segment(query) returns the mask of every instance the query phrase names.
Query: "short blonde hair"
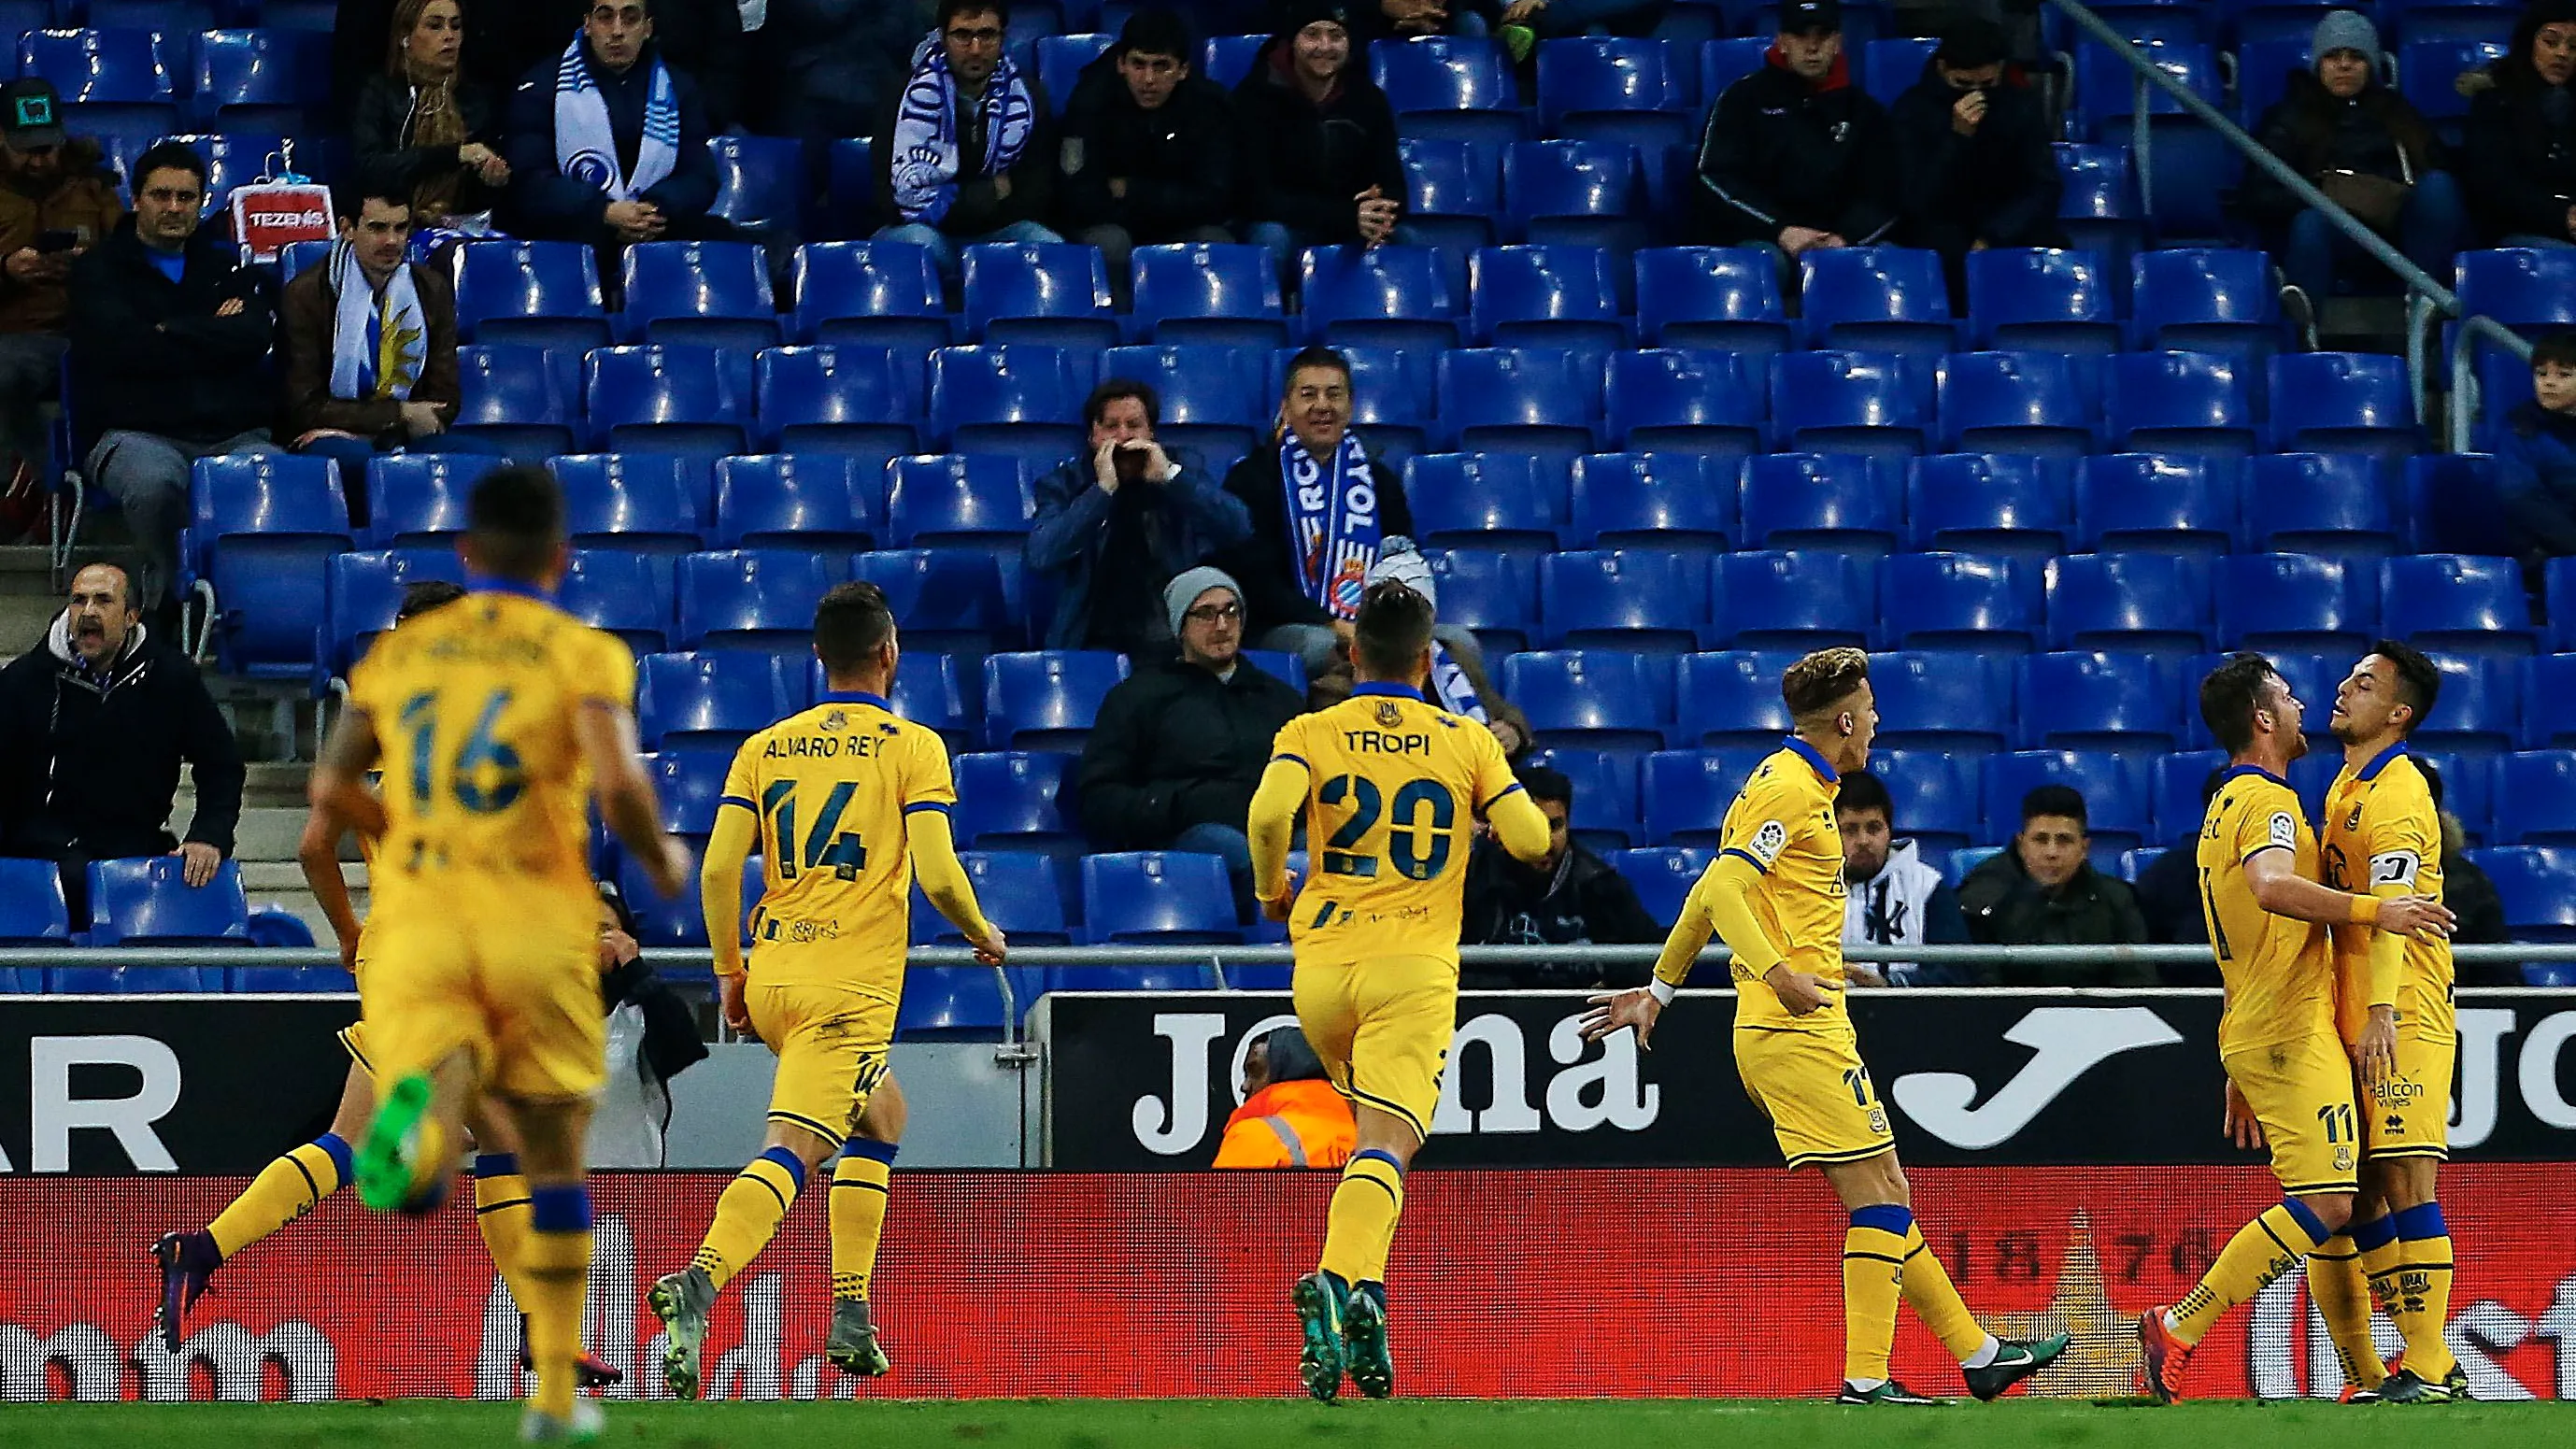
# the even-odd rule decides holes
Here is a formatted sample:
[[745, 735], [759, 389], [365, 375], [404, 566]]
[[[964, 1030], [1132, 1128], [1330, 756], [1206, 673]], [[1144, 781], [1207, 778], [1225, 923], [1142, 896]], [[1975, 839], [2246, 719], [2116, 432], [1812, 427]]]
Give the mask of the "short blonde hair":
[[1781, 683], [1782, 696], [1794, 720], [1803, 720], [1819, 714], [1856, 691], [1868, 678], [1868, 657], [1862, 649], [1843, 646], [1815, 651], [1804, 656], [1785, 671]]

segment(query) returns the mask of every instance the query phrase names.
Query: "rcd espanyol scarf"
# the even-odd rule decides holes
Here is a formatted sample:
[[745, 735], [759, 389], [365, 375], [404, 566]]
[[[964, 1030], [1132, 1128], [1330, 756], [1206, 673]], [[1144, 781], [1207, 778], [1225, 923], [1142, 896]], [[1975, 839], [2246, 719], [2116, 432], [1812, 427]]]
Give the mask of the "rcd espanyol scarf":
[[[940, 35], [933, 34], [916, 47], [892, 136], [891, 185], [896, 206], [904, 221], [938, 225], [954, 203], [964, 162], [959, 141], [957, 90]], [[979, 175], [997, 176], [1016, 164], [1034, 129], [1035, 107], [1026, 82], [1006, 50], [977, 103], [985, 124], [985, 150]]]

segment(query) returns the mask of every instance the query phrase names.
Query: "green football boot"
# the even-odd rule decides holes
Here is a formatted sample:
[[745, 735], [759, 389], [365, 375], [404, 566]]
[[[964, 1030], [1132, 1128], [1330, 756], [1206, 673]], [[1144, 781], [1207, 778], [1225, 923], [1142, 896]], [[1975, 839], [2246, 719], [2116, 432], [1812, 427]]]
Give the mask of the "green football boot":
[[2065, 1351], [2070, 1341], [2067, 1335], [2060, 1334], [2036, 1340], [2000, 1339], [1996, 1357], [1986, 1367], [1961, 1369], [1971, 1394], [1980, 1401], [1991, 1401], [2018, 1382], [2051, 1363]]
[[890, 1361], [878, 1340], [869, 1303], [864, 1300], [837, 1300], [826, 1342], [826, 1355], [835, 1366], [850, 1374], [868, 1377], [882, 1376], [890, 1371]]
[[668, 1336], [663, 1365], [667, 1384], [677, 1399], [696, 1400], [701, 1392], [701, 1352], [707, 1328], [708, 1313], [717, 1293], [706, 1271], [693, 1266], [657, 1279], [648, 1294], [648, 1304], [666, 1326]]
[[1337, 1400], [1344, 1371], [1344, 1317], [1348, 1291], [1335, 1279], [1319, 1271], [1297, 1280], [1291, 1296], [1301, 1325], [1302, 1343], [1299, 1365], [1300, 1377], [1310, 1396], [1329, 1404]]
[[443, 1193], [431, 1192], [414, 1199], [415, 1165], [421, 1151], [421, 1134], [434, 1095], [430, 1079], [422, 1073], [401, 1077], [388, 1088], [366, 1134], [356, 1152], [354, 1166], [360, 1198], [367, 1208], [378, 1211], [424, 1211], [435, 1206]]
[[1388, 1333], [1387, 1312], [1379, 1297], [1363, 1286], [1349, 1294], [1343, 1320], [1343, 1337], [1349, 1377], [1365, 1396], [1376, 1400], [1391, 1397], [1394, 1375]]

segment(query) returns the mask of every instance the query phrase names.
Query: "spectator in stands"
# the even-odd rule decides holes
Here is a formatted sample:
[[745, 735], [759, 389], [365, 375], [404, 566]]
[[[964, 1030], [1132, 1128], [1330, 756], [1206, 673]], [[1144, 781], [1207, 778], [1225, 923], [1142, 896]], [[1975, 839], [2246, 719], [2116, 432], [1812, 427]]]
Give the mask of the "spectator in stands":
[[1130, 257], [1135, 245], [1232, 242], [1224, 221], [1231, 214], [1236, 147], [1227, 95], [1221, 87], [1192, 73], [1193, 44], [1186, 24], [1169, 9], [1149, 9], [1129, 17], [1118, 44], [1083, 70], [1066, 109], [1060, 153], [1063, 174], [1061, 210], [1076, 240], [1100, 248], [1122, 306], [1130, 286]]
[[893, 219], [875, 237], [926, 246], [944, 279], [956, 282], [960, 247], [979, 242], [1053, 243], [1063, 240], [1040, 220], [1049, 213], [1057, 150], [1049, 103], [1036, 74], [1022, 71], [1005, 50], [1006, 11], [999, 0], [940, 0], [936, 31], [915, 50], [908, 80], [879, 118], [875, 144], [880, 209]]
[[1105, 697], [1084, 750], [1078, 774], [1080, 813], [1087, 834], [1103, 850], [1168, 850], [1214, 854], [1226, 861], [1240, 922], [1256, 919], [1245, 820], [1277, 732], [1305, 704], [1294, 690], [1240, 654], [1245, 622], [1242, 590], [1233, 578], [1211, 566], [1180, 573], [1164, 590], [1168, 626], [1178, 642], [1178, 657], [1139, 665]]
[[1297, 1026], [1281, 1026], [1251, 1044], [1245, 1055], [1242, 1105], [1229, 1117], [1212, 1167], [1220, 1169], [1335, 1168], [1345, 1164], [1357, 1144], [1352, 1104], [1329, 1084], [1322, 1063]]
[[58, 397], [69, 302], [67, 283], [75, 260], [118, 228], [126, 213], [114, 173], [105, 166], [97, 140], [67, 135], [60, 119], [60, 97], [49, 82], [31, 77], [0, 87], [0, 429], [0, 439], [17, 457], [0, 460], [0, 498], [25, 500], [26, 516], [0, 511], [0, 542], [10, 541], [29, 524], [42, 491], [33, 485], [49, 449], [41, 405]]
[[[2065, 785], [2044, 785], [2031, 790], [2021, 803], [2023, 826], [2010, 847], [1972, 870], [1959, 888], [1959, 901], [1972, 940], [1984, 945], [2103, 945], [2144, 943], [2147, 930], [2129, 885], [2094, 871], [2087, 858], [2090, 840], [2085, 801], [2079, 792]], [[2035, 966], [2003, 961], [1998, 985], [2151, 986], [2160, 984], [2153, 966], [2108, 953], [2083, 964]]]
[[1357, 0], [1346, 8], [1353, 47], [1364, 55], [1368, 45], [1381, 41], [1399, 41], [1443, 35], [1482, 37], [1493, 33], [1501, 0]]
[[[1496, 737], [1508, 760], [1526, 752], [1530, 740], [1526, 717], [1508, 705], [1485, 672], [1478, 643], [1469, 629], [1435, 623], [1429, 697], [1450, 713], [1482, 722]], [[1378, 558], [1365, 575], [1364, 587], [1389, 578], [1402, 583], [1438, 608], [1438, 582], [1428, 560], [1408, 538], [1394, 538], [1384, 541]]]
[[1785, 277], [1796, 258], [1813, 249], [1885, 242], [1898, 220], [1897, 148], [1886, 111], [1852, 80], [1842, 42], [1841, 0], [1789, 0], [1781, 6], [1778, 35], [1762, 69], [1733, 83], [1712, 105], [1696, 168], [1706, 193], [1708, 239], [1721, 244], [1771, 248], [1781, 257]]
[[[41, 643], [0, 670], [0, 855], [57, 861], [75, 929], [88, 926], [86, 866], [96, 860], [175, 854], [183, 858], [183, 880], [191, 887], [205, 886], [233, 847], [245, 774], [230, 728], [187, 654], [143, 621], [131, 573], [117, 564], [97, 563], [75, 573], [66, 609], [54, 619]], [[197, 799], [184, 843], [168, 830], [182, 762], [189, 765]]]
[[[2171, 838], [2164, 853], [2137, 873], [2133, 888], [2151, 944], [2207, 945], [2209, 938], [2198, 871], [2197, 824]], [[2214, 961], [2205, 959], [2188, 966], [2165, 965], [2158, 970], [2164, 985], [2176, 986], [2217, 986], [2223, 984]], [[2224, 767], [2208, 771], [2200, 795], [2204, 812], [2226, 775]]]
[[[1523, 766], [1515, 776], [1551, 823], [1549, 855], [1535, 867], [1513, 860], [1494, 840], [1480, 835], [1470, 852], [1463, 905], [1461, 945], [1660, 944], [1669, 928], [1645, 911], [1631, 884], [1608, 863], [1572, 838], [1569, 822], [1574, 799], [1573, 782], [1562, 772], [1543, 766]], [[1470, 967], [1462, 972], [1461, 985], [1470, 989], [1633, 987], [1647, 980], [1647, 965], [1608, 967], [1566, 960], [1527, 965]]]
[[636, 242], [726, 237], [732, 229], [708, 214], [719, 186], [708, 145], [709, 121], [696, 81], [684, 70], [670, 64], [656, 37], [655, 11], [643, 0], [596, 0], [559, 56], [540, 61], [525, 73], [514, 96], [508, 126], [512, 229], [529, 237], [581, 241], [610, 254]]
[[188, 519], [191, 462], [202, 457], [275, 450], [268, 431], [275, 414], [274, 388], [263, 367], [274, 333], [272, 294], [264, 277], [243, 267], [231, 238], [200, 226], [207, 193], [207, 163], [185, 143], [162, 140], [133, 164], [135, 212], [74, 263], [70, 276], [70, 356], [78, 420], [96, 441], [87, 454], [88, 479], [117, 500], [148, 563], [132, 600], [148, 613], [169, 599], [176, 579], [178, 533]]
[[1295, 0], [1285, 5], [1281, 28], [1260, 51], [1233, 96], [1240, 150], [1240, 208], [1247, 241], [1269, 249], [1285, 277], [1294, 278], [1299, 251], [1310, 246], [1399, 243], [1398, 222], [1407, 192], [1392, 111], [1385, 96], [1368, 77], [1363, 51], [1352, 42], [1347, 0]]
[[[678, 57], [677, 65], [694, 83], [697, 100], [704, 112], [706, 135], [724, 134], [741, 122], [747, 81], [747, 55], [738, 0], [642, 0], [653, 26], [656, 48], [666, 57]], [[476, 0], [484, 18], [467, 40], [468, 71], [518, 78], [541, 66], [550, 79], [564, 52], [567, 38], [590, 23], [601, 0]], [[476, 62], [485, 47], [479, 32], [494, 31], [489, 45], [492, 71]]]
[[[2465, 854], [2465, 834], [2459, 819], [2444, 807], [2445, 789], [2439, 769], [2422, 755], [2414, 755], [2413, 760], [2425, 778], [2440, 821], [2442, 844], [2443, 903], [2452, 910], [2457, 920], [2451, 938], [2454, 945], [2508, 944], [2512, 939], [2499, 892], [2481, 867]], [[2519, 987], [2525, 984], [2519, 965], [2511, 962], [2472, 964], [2461, 961], [2455, 970], [2458, 985]]]
[[1111, 378], [1095, 388], [1083, 406], [1089, 449], [1035, 481], [1035, 513], [1024, 553], [1029, 569], [1052, 577], [1056, 587], [1056, 610], [1044, 633], [1045, 648], [1114, 650], [1143, 659], [1169, 655], [1177, 643], [1162, 601], [1164, 588], [1173, 578], [1247, 535], [1251, 524], [1242, 504], [1199, 468], [1173, 460], [1153, 437], [1159, 422], [1159, 398], [1153, 388], [1131, 379]]
[[1539, 40], [1590, 35], [1648, 36], [1654, 33], [1669, 6], [1669, 0], [1497, 0], [1499, 7], [1493, 22], [1493, 33], [1506, 44], [1516, 63], [1527, 60]]
[[2524, 543], [2523, 556], [2528, 565], [2553, 557], [2576, 556], [2576, 332], [2558, 331], [2535, 342], [2530, 359], [2535, 397], [2513, 407], [2497, 443], [2500, 491], [2509, 523]]
[[838, 138], [873, 135], [885, 104], [904, 84], [908, 51], [932, 26], [932, 7], [928, 0], [767, 0], [765, 19], [744, 37], [762, 86], [747, 99], [756, 131], [819, 143]]
[[2576, 0], [2531, 0], [2515, 23], [2506, 54], [2482, 69], [2463, 73], [2456, 85], [2470, 100], [2462, 150], [2465, 183], [2478, 228], [2491, 245], [2562, 247], [2576, 245], [2576, 88]]
[[[1919, 857], [1915, 840], [1895, 837], [1892, 798], [1882, 780], [1864, 770], [1845, 773], [1837, 789], [1836, 819], [1843, 846], [1845, 882], [1847, 889], [1844, 943], [1895, 946], [1963, 944], [1969, 939], [1957, 899], [1939, 871]], [[1961, 966], [1897, 962], [1876, 964], [1852, 963], [1851, 972], [1857, 984], [1879, 986], [1989, 985], [1977, 971]]]
[[1966, 316], [1965, 257], [1972, 251], [1998, 247], [2065, 247], [2069, 242], [2056, 218], [2062, 185], [2051, 145], [2052, 131], [2045, 104], [2017, 68], [2008, 67], [2009, 47], [1999, 23], [1973, 16], [1952, 23], [1917, 81], [1892, 108], [1904, 215], [1899, 229], [1909, 245], [1938, 251], [1948, 275], [1955, 314]]
[[406, 200], [416, 229], [450, 229], [473, 233], [489, 232], [492, 213], [505, 194], [511, 178], [510, 163], [498, 147], [500, 106], [490, 88], [466, 78], [462, 67], [467, 31], [459, 0], [399, 0], [383, 65], [358, 87], [352, 131], [360, 184]]
[[[2438, 137], [2412, 105], [2379, 79], [2382, 52], [2372, 22], [2356, 12], [2330, 11], [2315, 27], [2312, 69], [2291, 72], [2286, 95], [2262, 117], [2256, 132], [2264, 145], [2362, 223], [2395, 242], [2416, 264], [2438, 277], [2449, 277], [2453, 256], [2469, 242], [2465, 204]], [[2368, 260], [2361, 248], [2259, 167], [2248, 167], [2238, 201], [2241, 212], [2263, 230], [2295, 295], [2284, 292], [2285, 312], [2307, 323], [2332, 292], [2338, 272]]]
[[407, 202], [388, 188], [339, 191], [340, 235], [324, 265], [307, 269], [282, 290], [280, 348], [286, 387], [285, 419], [293, 450], [336, 460], [353, 524], [363, 526], [370, 518], [366, 465], [380, 450], [500, 452], [491, 444], [446, 433], [460, 400], [453, 284], [443, 269], [404, 260], [413, 228]]

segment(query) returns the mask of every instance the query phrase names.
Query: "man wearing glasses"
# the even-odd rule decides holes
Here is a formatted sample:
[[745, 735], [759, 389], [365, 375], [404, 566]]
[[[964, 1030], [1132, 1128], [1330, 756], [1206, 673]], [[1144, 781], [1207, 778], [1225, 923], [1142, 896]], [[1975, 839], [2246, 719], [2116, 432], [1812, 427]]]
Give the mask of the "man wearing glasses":
[[47, 445], [40, 405], [57, 397], [69, 301], [67, 283], [73, 258], [115, 229], [125, 214], [114, 175], [103, 165], [101, 148], [93, 138], [69, 138], [60, 122], [60, 97], [48, 81], [30, 78], [0, 88], [0, 430], [0, 441], [16, 456], [0, 458], [0, 543], [11, 542], [30, 525], [44, 492], [36, 475]]
[[875, 142], [879, 208], [889, 221], [875, 238], [927, 247], [943, 279], [953, 286], [958, 276], [960, 247], [981, 242], [1054, 243], [1063, 239], [1039, 221], [1048, 211], [1058, 147], [1049, 105], [1035, 73], [1022, 71], [1005, 50], [1006, 6], [999, 0], [940, 0], [936, 31], [916, 49], [908, 79], [882, 119]]

